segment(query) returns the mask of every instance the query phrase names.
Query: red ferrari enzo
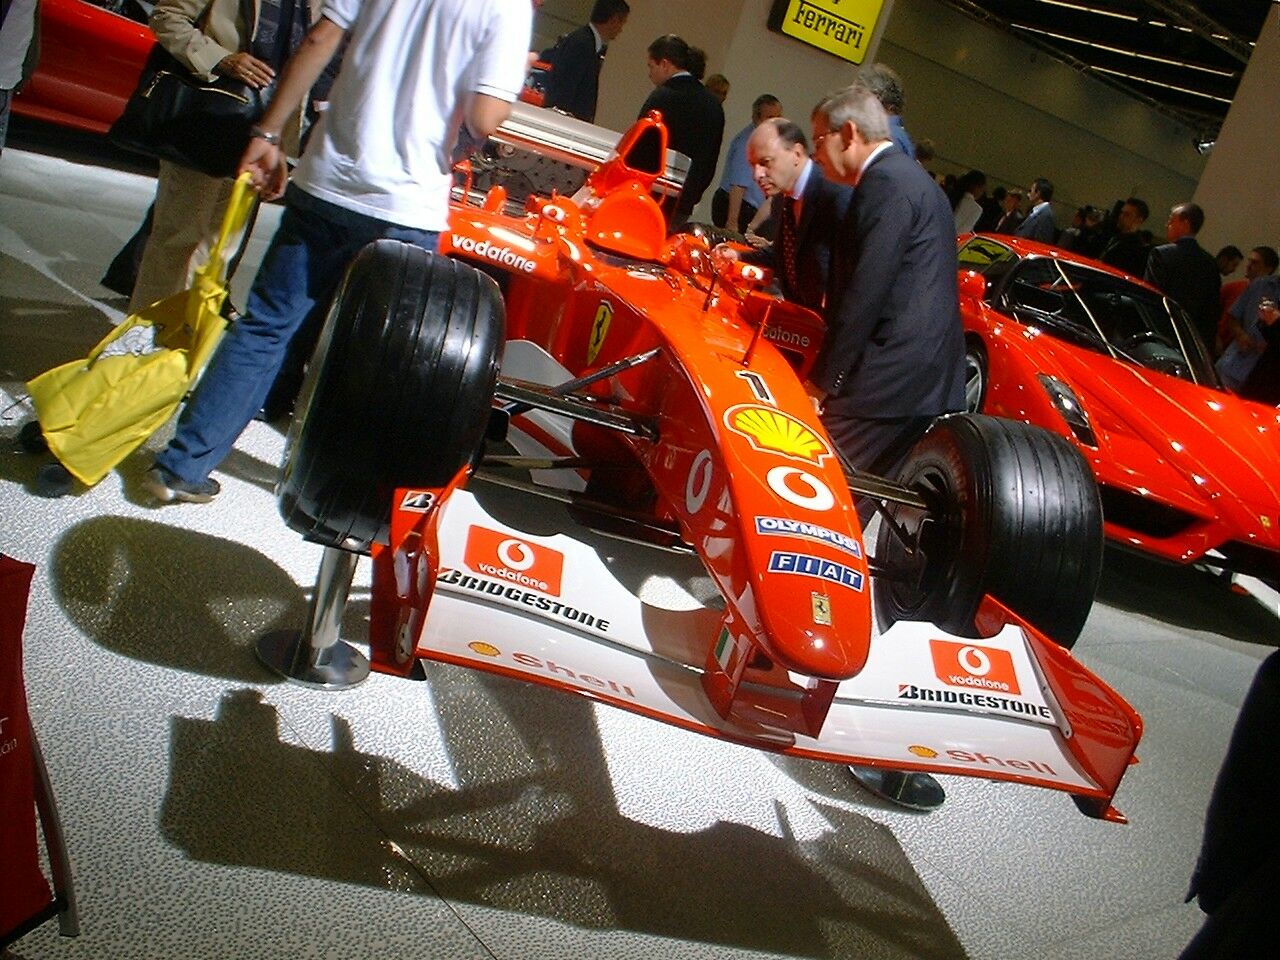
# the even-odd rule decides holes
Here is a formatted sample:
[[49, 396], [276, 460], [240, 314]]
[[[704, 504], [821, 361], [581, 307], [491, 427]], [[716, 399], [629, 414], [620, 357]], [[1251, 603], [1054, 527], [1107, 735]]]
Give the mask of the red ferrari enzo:
[[110, 0], [41, 0], [41, 56], [36, 70], [25, 88], [14, 99], [12, 109], [15, 114], [96, 133], [105, 133], [122, 112], [123, 107], [137, 85], [139, 74], [156, 38], [145, 24], [148, 4]]
[[1071, 439], [1091, 464], [1101, 491], [1106, 534], [1111, 543], [1179, 563], [1203, 562], [1280, 584], [1280, 410], [1240, 399], [1221, 387], [1206, 350], [1182, 310], [1154, 288], [1096, 262], [1051, 247], [1007, 236], [976, 235], [960, 240], [960, 302], [966, 334], [967, 409], [1039, 425]]

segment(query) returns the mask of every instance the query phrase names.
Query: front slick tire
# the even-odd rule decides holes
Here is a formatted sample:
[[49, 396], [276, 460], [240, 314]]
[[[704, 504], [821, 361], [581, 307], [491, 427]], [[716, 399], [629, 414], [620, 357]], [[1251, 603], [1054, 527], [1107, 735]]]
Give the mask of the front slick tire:
[[[882, 528], [880, 562], [891, 571], [876, 587], [876, 607], [884, 626], [899, 620], [928, 620], [957, 635], [976, 636], [975, 619], [983, 594], [990, 593], [1063, 647], [1070, 648], [1079, 636], [1091, 607], [1101, 570], [1103, 547], [1101, 502], [1093, 475], [1081, 454], [1063, 438], [1025, 423], [966, 413], [940, 419], [910, 453], [898, 479], [923, 494], [932, 506], [922, 537], [924, 563], [912, 558], [902, 541]], [[918, 510], [892, 505], [889, 513], [914, 536], [922, 521]]]
[[398, 241], [380, 240], [366, 247], [352, 263], [333, 302], [303, 385], [287, 443], [277, 499], [287, 525], [315, 542], [361, 552], [388, 538], [393, 493], [400, 486], [433, 487], [446, 485], [477, 451], [488, 423], [505, 328], [504, 307], [495, 281], [471, 267]]

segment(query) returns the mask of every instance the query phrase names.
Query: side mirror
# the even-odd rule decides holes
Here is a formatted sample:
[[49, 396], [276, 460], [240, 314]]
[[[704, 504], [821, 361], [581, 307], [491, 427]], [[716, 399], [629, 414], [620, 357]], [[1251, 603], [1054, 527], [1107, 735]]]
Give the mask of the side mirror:
[[961, 270], [958, 277], [958, 290], [960, 300], [980, 301], [984, 299], [987, 291], [987, 285], [984, 275], [972, 270]]

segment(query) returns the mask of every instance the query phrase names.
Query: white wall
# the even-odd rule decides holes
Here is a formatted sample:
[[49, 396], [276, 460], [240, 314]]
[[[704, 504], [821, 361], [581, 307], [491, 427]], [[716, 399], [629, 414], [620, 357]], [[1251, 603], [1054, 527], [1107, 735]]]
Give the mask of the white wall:
[[1201, 243], [1212, 252], [1231, 242], [1244, 251], [1261, 244], [1280, 248], [1280, 192], [1277, 188], [1278, 145], [1277, 120], [1280, 115], [1280, 8], [1272, 7], [1255, 49], [1194, 198], [1206, 211], [1206, 223], [1200, 234]]
[[[1086, 77], [1000, 31], [974, 21], [933, 0], [896, 0], [877, 58], [902, 74], [907, 95], [906, 126], [913, 137], [934, 139], [940, 157], [934, 166], [941, 172], [976, 167], [985, 170], [991, 182], [1026, 186], [1039, 175], [1055, 181], [1059, 221], [1065, 226], [1067, 211], [1085, 203], [1104, 205], [1133, 194], [1145, 198], [1154, 210], [1149, 225], [1159, 231], [1159, 211], [1193, 195], [1205, 161], [1192, 147], [1193, 131], [1102, 83]], [[632, 13], [624, 33], [611, 46], [602, 73], [598, 123], [621, 130], [632, 120], [651, 89], [645, 70], [645, 48], [657, 35], [672, 31], [708, 51], [708, 72], [723, 72], [733, 84], [726, 106], [726, 141], [749, 120], [750, 102], [763, 91], [779, 96], [788, 115], [805, 125], [812, 106], [826, 93], [850, 82], [855, 66], [766, 29], [771, 0], [632, 0]], [[538, 18], [565, 17], [570, 22], [585, 22], [590, 0], [548, 0]]]

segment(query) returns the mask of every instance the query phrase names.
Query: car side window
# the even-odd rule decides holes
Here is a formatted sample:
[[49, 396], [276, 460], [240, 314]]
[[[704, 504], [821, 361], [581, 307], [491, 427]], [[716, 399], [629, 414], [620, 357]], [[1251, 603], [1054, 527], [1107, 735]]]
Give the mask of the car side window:
[[1093, 319], [1080, 301], [1081, 284], [1065, 273], [1054, 258], [1034, 257], [1022, 261], [1007, 283], [1001, 296], [1001, 307], [1020, 322], [1044, 329], [1058, 337], [1092, 350], [1107, 352]]
[[983, 275], [987, 282], [987, 301], [990, 302], [1004, 277], [1018, 264], [1019, 258], [1011, 249], [998, 241], [985, 236], [974, 236], [957, 251], [958, 266], [963, 270], [973, 270]]

